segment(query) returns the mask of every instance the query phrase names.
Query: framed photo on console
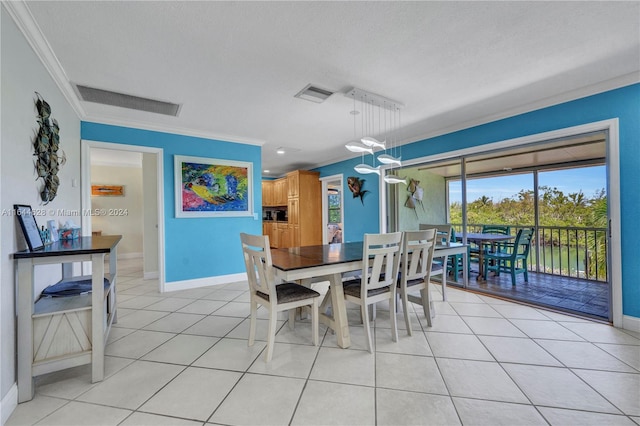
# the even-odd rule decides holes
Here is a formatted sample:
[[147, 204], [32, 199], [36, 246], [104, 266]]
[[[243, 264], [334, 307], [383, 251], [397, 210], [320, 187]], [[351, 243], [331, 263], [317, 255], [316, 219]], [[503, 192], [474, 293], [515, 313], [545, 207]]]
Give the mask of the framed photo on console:
[[14, 209], [25, 239], [27, 243], [29, 250], [33, 251], [42, 249], [44, 246], [36, 220], [30, 205], [14, 205]]

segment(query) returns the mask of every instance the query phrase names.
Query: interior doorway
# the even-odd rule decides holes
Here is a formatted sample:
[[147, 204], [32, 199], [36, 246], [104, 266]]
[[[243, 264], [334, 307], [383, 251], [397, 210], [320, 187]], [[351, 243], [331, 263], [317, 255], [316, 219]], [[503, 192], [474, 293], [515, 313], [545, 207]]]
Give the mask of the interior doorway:
[[[118, 258], [142, 257], [143, 279], [159, 279], [159, 291], [164, 292], [164, 253], [163, 174], [163, 149], [89, 141], [82, 141], [81, 149], [82, 161], [82, 210], [97, 213], [82, 216], [82, 227], [84, 235], [99, 234], [113, 234], [124, 235], [119, 247]], [[121, 187], [121, 196], [112, 197], [92, 196], [92, 185], [94, 193], [102, 185]]]
[[344, 227], [344, 211], [343, 207], [344, 203], [343, 196], [343, 177], [342, 174], [325, 177], [320, 179], [322, 183], [322, 208], [323, 230], [323, 244], [339, 243], [343, 243]]

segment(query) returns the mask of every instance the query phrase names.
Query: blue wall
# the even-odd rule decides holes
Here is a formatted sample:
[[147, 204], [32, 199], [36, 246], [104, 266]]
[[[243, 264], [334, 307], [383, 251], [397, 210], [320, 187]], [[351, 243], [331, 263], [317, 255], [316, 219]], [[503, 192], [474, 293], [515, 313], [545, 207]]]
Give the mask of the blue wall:
[[[640, 83], [557, 105], [406, 145], [402, 146], [402, 158], [407, 160], [559, 129], [615, 118], [619, 119], [620, 174], [622, 246], [622, 270], [623, 314], [640, 318], [640, 268], [638, 242], [640, 226], [637, 216], [640, 211], [640, 198], [638, 194], [640, 185]], [[365, 232], [379, 232], [379, 215], [377, 207], [379, 202], [377, 175], [362, 175], [367, 181], [364, 187], [372, 190], [365, 198], [365, 209], [361, 206], [359, 200], [351, 200], [345, 187], [345, 218], [346, 240], [355, 240]], [[316, 169], [320, 172], [322, 177], [341, 173], [345, 176], [359, 176], [353, 170], [353, 166], [361, 161], [357, 158]]]
[[[240, 232], [262, 234], [261, 215], [261, 147], [194, 137], [86, 122], [81, 122], [81, 138], [87, 140], [162, 148], [164, 155], [164, 181], [165, 251], [165, 264], [166, 282], [177, 281], [218, 276], [245, 272], [239, 237]], [[231, 160], [253, 162], [253, 211], [258, 213], [259, 220], [249, 217], [189, 218], [175, 219], [174, 170], [174, 155], [186, 155]]]

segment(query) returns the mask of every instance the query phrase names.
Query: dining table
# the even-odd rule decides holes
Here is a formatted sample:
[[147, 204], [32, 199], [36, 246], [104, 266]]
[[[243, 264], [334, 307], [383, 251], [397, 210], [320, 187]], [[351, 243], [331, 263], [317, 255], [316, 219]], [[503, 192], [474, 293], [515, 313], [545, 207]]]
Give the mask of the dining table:
[[[302, 285], [309, 286], [315, 282], [329, 281], [330, 286], [320, 306], [320, 321], [336, 332], [338, 347], [347, 348], [351, 345], [342, 278], [342, 274], [357, 271], [363, 269], [363, 241], [298, 247], [271, 249], [272, 264], [277, 278], [290, 282], [297, 281]], [[443, 255], [462, 254], [464, 258], [463, 278], [466, 287], [468, 280], [468, 272], [466, 266], [467, 246], [460, 243], [451, 242], [436, 245], [435, 250]], [[329, 305], [331, 305], [331, 314], [327, 314]]]
[[[483, 270], [484, 268], [484, 248], [489, 245], [494, 246], [498, 243], [513, 240], [516, 236], [507, 234], [487, 233], [466, 233], [466, 239], [467, 243], [471, 242], [477, 244], [479, 248], [478, 257], [478, 275], [476, 278], [479, 282], [484, 280]], [[456, 235], [456, 239], [459, 241], [463, 241], [464, 235]]]

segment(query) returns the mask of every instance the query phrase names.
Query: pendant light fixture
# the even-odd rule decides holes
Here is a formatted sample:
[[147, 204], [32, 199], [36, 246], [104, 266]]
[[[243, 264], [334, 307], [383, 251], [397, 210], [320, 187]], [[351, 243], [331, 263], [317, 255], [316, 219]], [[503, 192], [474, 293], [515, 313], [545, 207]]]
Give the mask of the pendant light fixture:
[[[386, 123], [387, 114], [393, 115], [396, 111], [400, 109], [403, 105], [395, 101], [354, 87], [345, 94], [353, 99], [353, 109], [351, 113], [354, 117], [354, 140], [348, 142], [345, 146], [349, 151], [362, 154], [362, 163], [355, 166], [354, 170], [359, 173], [364, 174], [375, 173], [381, 175], [381, 167], [374, 164], [369, 165], [364, 162], [364, 154], [366, 153], [374, 155], [375, 150], [380, 149], [386, 151], [377, 157], [379, 162], [386, 165], [401, 166], [400, 158], [396, 157], [392, 154], [387, 153], [389, 137], [387, 130]], [[362, 113], [361, 120], [362, 137], [358, 140], [356, 136], [356, 116], [358, 113], [356, 110], [356, 99], [360, 101]], [[375, 129], [375, 121], [374, 117], [376, 108], [378, 113], [378, 134], [374, 137]], [[381, 116], [384, 112], [386, 136], [382, 134], [381, 127]], [[380, 137], [387, 136], [386, 139]]]

